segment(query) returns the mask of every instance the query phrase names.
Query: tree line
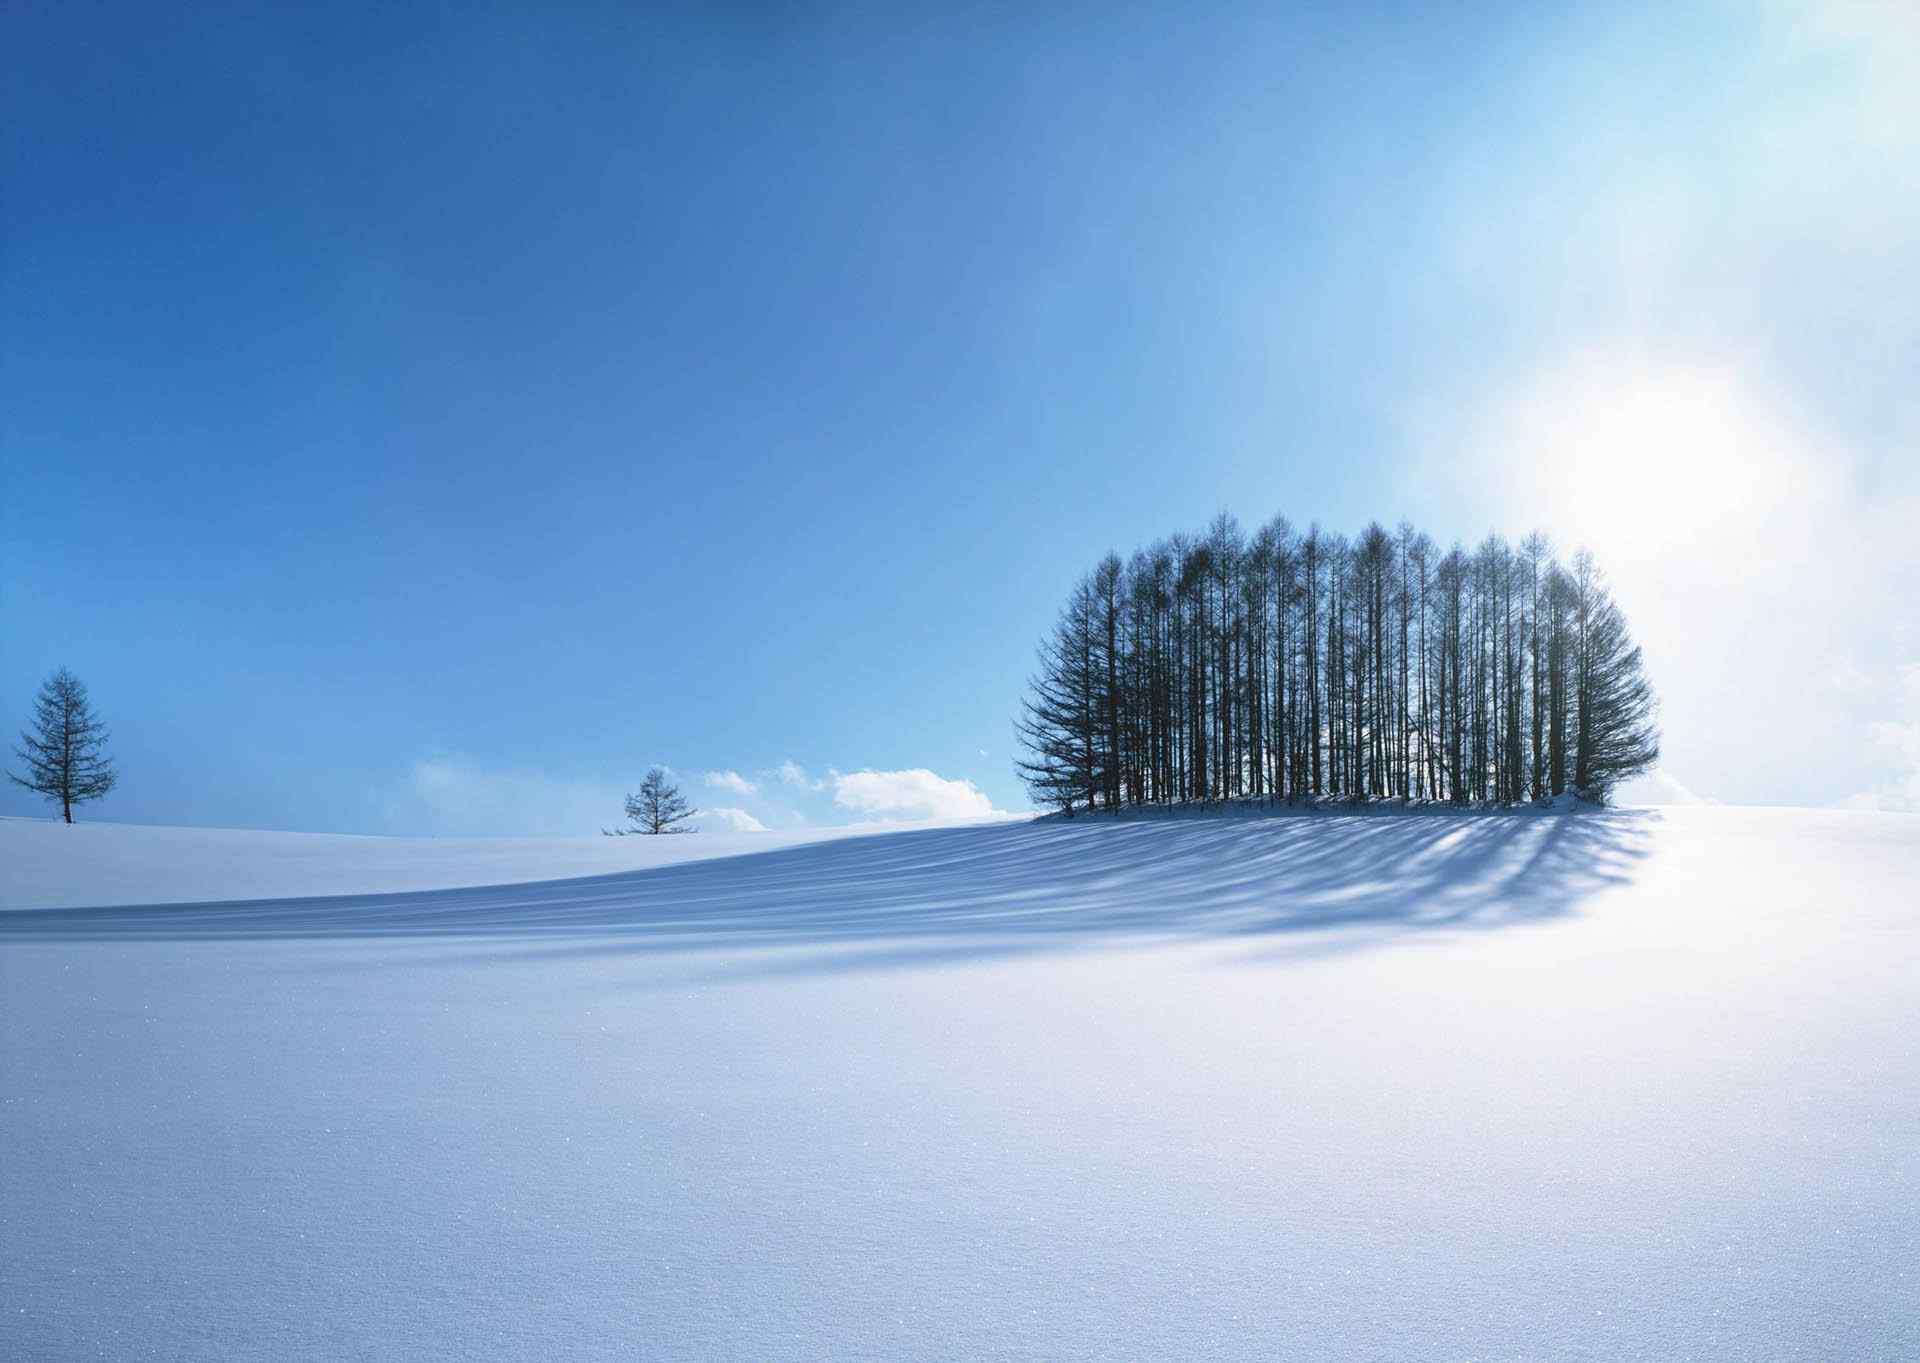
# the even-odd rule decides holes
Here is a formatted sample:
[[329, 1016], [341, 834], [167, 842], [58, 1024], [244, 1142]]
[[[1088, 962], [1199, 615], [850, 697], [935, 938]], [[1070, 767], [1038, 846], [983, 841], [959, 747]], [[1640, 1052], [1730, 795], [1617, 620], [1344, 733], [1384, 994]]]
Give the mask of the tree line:
[[1376, 522], [1352, 539], [1275, 518], [1248, 538], [1235, 518], [1223, 512], [1202, 535], [1175, 534], [1122, 559], [1111, 553], [1076, 584], [1040, 652], [1015, 728], [1024, 753], [1016, 765], [1036, 804], [1067, 812], [1252, 797], [1279, 800], [1330, 798], [1511, 805], [1570, 793], [1597, 802], [1657, 760], [1655, 701], [1626, 622], [1591, 555], [1582, 549], [1564, 566], [1544, 536], [1532, 533], [1516, 549], [1494, 534], [1471, 551], [1457, 544], [1445, 552], [1405, 522], [1391, 533]]

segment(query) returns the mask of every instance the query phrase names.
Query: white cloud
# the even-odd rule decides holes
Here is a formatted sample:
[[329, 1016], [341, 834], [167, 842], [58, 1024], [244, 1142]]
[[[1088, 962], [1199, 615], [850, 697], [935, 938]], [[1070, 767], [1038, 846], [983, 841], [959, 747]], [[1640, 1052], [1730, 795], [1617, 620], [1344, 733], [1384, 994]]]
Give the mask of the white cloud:
[[[439, 753], [420, 758], [369, 796], [378, 824], [390, 833], [437, 836], [584, 836], [622, 825], [624, 796], [638, 784], [592, 774], [576, 777], [531, 768], [492, 766], [462, 754]], [[820, 778], [789, 761], [755, 781], [729, 769], [703, 772], [702, 783], [713, 790], [744, 790], [754, 801], [702, 807], [692, 823], [707, 831], [742, 832], [849, 821], [902, 822], [999, 816], [989, 797], [965, 779], [950, 780], [924, 768], [844, 774], [830, 765]], [[767, 787], [776, 780], [792, 790], [794, 798], [786, 803]]]
[[786, 785], [798, 789], [818, 792], [827, 790], [839, 773], [830, 767], [827, 779], [817, 780], [809, 776], [806, 769], [791, 759], [786, 759], [768, 774]]
[[1868, 737], [1881, 763], [1881, 778], [1873, 789], [1861, 791], [1839, 802], [1840, 807], [1920, 813], [1920, 663], [1908, 663], [1895, 670], [1894, 682], [1883, 690], [1892, 694], [1883, 704], [1893, 715], [1867, 724]]
[[696, 820], [702, 828], [706, 828], [711, 822], [716, 820], [725, 825], [727, 831], [740, 832], [765, 832], [767, 827], [751, 814], [737, 807], [714, 807], [700, 810]]
[[833, 774], [834, 803], [846, 809], [884, 820], [938, 819], [992, 816], [997, 813], [988, 797], [967, 780], [943, 778], [926, 768], [889, 771], [864, 770], [848, 774]]
[[730, 769], [718, 771], [708, 771], [703, 778], [705, 784], [711, 788], [730, 791], [736, 794], [750, 797], [758, 794], [759, 786], [735, 771]]

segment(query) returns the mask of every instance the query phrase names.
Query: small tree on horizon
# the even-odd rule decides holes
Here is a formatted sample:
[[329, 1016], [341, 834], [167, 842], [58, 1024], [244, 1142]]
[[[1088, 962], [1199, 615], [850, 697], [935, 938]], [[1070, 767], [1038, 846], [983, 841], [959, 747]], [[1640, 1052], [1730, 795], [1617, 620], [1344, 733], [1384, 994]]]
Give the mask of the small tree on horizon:
[[71, 825], [73, 806], [105, 796], [116, 784], [117, 774], [103, 750], [109, 733], [92, 711], [84, 684], [63, 666], [45, 681], [36, 700], [33, 729], [21, 731], [22, 745], [15, 748], [16, 755], [27, 765], [25, 777], [8, 771], [8, 780], [61, 805], [63, 821]]
[[663, 768], [656, 766], [648, 772], [638, 793], [626, 796], [625, 813], [631, 825], [626, 829], [602, 830], [612, 837], [632, 834], [656, 835], [696, 831], [678, 826], [699, 812], [684, 799]]

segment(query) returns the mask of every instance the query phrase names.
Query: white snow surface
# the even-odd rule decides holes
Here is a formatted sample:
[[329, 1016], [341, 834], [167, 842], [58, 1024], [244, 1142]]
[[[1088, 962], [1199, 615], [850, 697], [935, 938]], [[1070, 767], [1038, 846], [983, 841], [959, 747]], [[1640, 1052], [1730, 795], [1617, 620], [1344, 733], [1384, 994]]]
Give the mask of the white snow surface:
[[[0, 915], [0, 1359], [988, 1359], [1887, 1360], [1920, 1358], [1920, 816], [1703, 807], [1593, 814], [1434, 814], [1045, 821], [901, 832], [535, 884], [165, 906], [19, 909]], [[37, 903], [98, 899], [109, 844], [141, 841], [154, 897], [222, 884], [191, 836], [170, 870], [151, 861], [159, 834], [120, 828], [30, 890]], [[19, 829], [0, 826], [9, 886], [19, 889]], [[332, 860], [342, 892], [381, 875]]]
[[0, 909], [215, 901], [382, 893], [480, 886], [586, 876], [780, 848], [832, 838], [918, 827], [952, 826], [956, 821], [912, 825], [872, 823], [758, 832], [700, 832], [665, 836], [474, 838], [392, 837], [136, 825], [0, 817]]

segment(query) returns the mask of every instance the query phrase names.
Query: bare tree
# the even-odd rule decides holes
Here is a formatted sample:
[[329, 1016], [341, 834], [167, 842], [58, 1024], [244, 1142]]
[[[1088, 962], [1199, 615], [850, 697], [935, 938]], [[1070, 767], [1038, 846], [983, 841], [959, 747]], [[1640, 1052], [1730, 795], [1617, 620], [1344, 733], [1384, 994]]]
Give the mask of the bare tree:
[[1099, 669], [1095, 663], [1096, 601], [1092, 579], [1083, 579], [1039, 651], [1039, 670], [1029, 682], [1029, 694], [1015, 723], [1016, 735], [1029, 756], [1017, 761], [1017, 769], [1035, 799], [1069, 815], [1079, 800], [1091, 811], [1102, 779], [1099, 749]]
[[1628, 636], [1623, 616], [1609, 594], [1590, 554], [1583, 550], [1574, 559], [1577, 715], [1575, 723], [1573, 789], [1582, 797], [1604, 803], [1617, 783], [1646, 772], [1659, 757], [1654, 696], [1642, 670], [1641, 651]]
[[696, 831], [679, 825], [700, 812], [688, 804], [663, 768], [656, 766], [647, 773], [639, 792], [626, 797], [624, 810], [630, 826], [624, 829], [602, 830], [612, 837], [632, 834], [656, 835]]
[[73, 806], [105, 796], [118, 780], [111, 760], [103, 753], [109, 731], [92, 713], [85, 685], [64, 666], [48, 677], [37, 697], [33, 729], [21, 733], [22, 744], [14, 752], [28, 767], [25, 777], [7, 772], [10, 781], [61, 804], [63, 820], [71, 825]]

